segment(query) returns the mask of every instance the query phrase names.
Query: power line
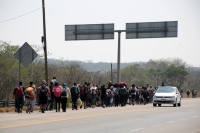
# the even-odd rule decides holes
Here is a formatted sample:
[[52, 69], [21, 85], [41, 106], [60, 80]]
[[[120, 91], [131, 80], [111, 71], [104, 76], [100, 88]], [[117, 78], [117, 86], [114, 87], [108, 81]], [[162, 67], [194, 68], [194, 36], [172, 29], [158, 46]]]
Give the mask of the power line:
[[22, 15], [9, 19], [8, 20], [0, 21], [0, 23], [6, 22], [20, 17], [27, 15], [38, 10], [42, 8], [41, 6], [40, 8], [38, 8], [32, 11]]

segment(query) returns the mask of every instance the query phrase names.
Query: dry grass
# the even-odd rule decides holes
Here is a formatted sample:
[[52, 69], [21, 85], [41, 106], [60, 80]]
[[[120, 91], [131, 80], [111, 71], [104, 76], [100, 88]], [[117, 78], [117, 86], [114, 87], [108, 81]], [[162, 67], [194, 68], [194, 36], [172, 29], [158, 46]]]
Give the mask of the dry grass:
[[[187, 94], [185, 93], [183, 93], [183, 98], [187, 98]], [[199, 98], [200, 97], [200, 93], [197, 93], [196, 99], [197, 98]], [[192, 94], [191, 93], [189, 98], [192, 98]]]
[[[13, 106], [9, 107], [0, 107], [0, 113], [6, 113], [11, 112], [15, 112], [15, 107]], [[72, 108], [72, 106], [71, 101], [68, 101], [67, 104], [67, 108]], [[36, 105], [34, 111], [35, 109], [35, 111], [40, 109], [40, 106]], [[26, 106], [23, 106], [23, 107], [22, 111], [26, 111]]]

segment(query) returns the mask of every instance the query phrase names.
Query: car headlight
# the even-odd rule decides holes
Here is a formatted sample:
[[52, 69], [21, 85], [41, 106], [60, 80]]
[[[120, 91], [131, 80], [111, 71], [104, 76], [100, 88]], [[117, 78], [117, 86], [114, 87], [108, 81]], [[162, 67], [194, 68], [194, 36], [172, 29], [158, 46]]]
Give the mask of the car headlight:
[[171, 96], [171, 98], [175, 98], [175, 96]]
[[155, 95], [153, 98], [157, 98]]

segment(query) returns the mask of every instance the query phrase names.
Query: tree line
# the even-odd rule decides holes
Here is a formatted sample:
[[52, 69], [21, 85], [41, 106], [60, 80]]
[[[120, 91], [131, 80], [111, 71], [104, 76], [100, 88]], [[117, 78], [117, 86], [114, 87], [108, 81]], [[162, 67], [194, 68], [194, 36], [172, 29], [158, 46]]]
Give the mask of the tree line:
[[[147, 84], [151, 85], [154, 87], [159, 86], [163, 82], [167, 85], [177, 86], [178, 88], [182, 88], [183, 90], [192, 89], [200, 89], [200, 69], [196, 69], [188, 66], [188, 64], [180, 59], [161, 59], [159, 60], [151, 60], [146, 63], [142, 65], [138, 64], [134, 64], [121, 69], [121, 80], [127, 82], [128, 85], [135, 84], [138, 86], [143, 86]], [[106, 72], [98, 71], [92, 72], [81, 66], [79, 62], [73, 61], [67, 64], [65, 60], [61, 59], [60, 60], [53, 62], [48, 63], [48, 81], [51, 81], [52, 77], [56, 77], [60, 83], [66, 83], [70, 88], [74, 82], [82, 84], [85, 82], [95, 83], [99, 86], [103, 84], [107, 84], [111, 79], [111, 71]], [[11, 99], [13, 89], [16, 87], [19, 81], [19, 61], [14, 57], [14, 53], [20, 48], [16, 45], [12, 45], [8, 42], [0, 41], [0, 100]], [[30, 81], [33, 81], [36, 86], [39, 86], [45, 78], [45, 65], [43, 60], [39, 60], [35, 59], [26, 69], [21, 63], [20, 78], [24, 86], [28, 85]], [[42, 50], [37, 46], [31, 45], [37, 53]], [[117, 76], [116, 72], [113, 72], [113, 83], [116, 83]], [[40, 55], [41, 58], [44, 55]]]

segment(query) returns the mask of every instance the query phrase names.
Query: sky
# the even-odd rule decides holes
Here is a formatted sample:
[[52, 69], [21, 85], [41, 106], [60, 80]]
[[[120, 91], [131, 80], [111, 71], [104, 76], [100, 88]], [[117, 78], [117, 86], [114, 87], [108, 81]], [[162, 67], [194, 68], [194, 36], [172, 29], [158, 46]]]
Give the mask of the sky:
[[[154, 60], [172, 58], [179, 58], [186, 62], [189, 66], [200, 67], [200, 0], [58, 0], [45, 0], [46, 30], [47, 44], [48, 58], [62, 59], [67, 60], [74, 60], [98, 62], [108, 62], [117, 63], [118, 34], [116, 32], [113, 40], [101, 40], [65, 41], [65, 25], [84, 24], [93, 24], [114, 23], [114, 30], [125, 30], [126, 26], [126, 23], [147, 22], [174, 21], [178, 21], [178, 37], [172, 38], [131, 39], [125, 39], [125, 33], [121, 32], [121, 62], [134, 62]], [[0, 40], [9, 42], [13, 45], [17, 45], [21, 46], [26, 42], [32, 45], [42, 46], [41, 38], [43, 31], [42, 0], [0, 0]]]

